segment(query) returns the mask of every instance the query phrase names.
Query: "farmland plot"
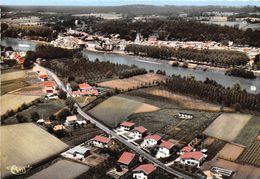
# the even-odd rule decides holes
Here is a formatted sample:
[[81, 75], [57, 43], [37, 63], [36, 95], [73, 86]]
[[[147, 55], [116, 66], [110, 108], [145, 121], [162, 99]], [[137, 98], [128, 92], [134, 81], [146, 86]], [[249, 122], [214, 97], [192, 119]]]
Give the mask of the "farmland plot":
[[93, 116], [101, 120], [105, 123], [112, 127], [114, 127], [119, 123], [126, 120], [128, 116], [134, 113], [138, 113], [154, 111], [159, 110], [159, 108], [148, 104], [125, 98], [116, 96], [114, 96], [110, 98], [99, 104], [95, 107], [89, 111]]
[[260, 166], [260, 142], [259, 140], [255, 140], [249, 148], [247, 148], [239, 158], [238, 161], [249, 164], [258, 166], [259, 168]]

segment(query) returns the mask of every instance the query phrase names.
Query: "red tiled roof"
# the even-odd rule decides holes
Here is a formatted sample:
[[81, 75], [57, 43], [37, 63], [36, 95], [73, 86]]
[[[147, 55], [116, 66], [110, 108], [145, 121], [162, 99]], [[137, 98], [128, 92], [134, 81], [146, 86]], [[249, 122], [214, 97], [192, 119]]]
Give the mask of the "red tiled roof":
[[181, 151], [185, 151], [189, 152], [193, 150], [193, 147], [189, 146], [186, 146], [182, 148]]
[[171, 149], [174, 145], [172, 142], [168, 141], [165, 141], [161, 143], [160, 146], [161, 147], [168, 148], [166, 149]]
[[124, 152], [120, 157], [118, 161], [120, 163], [127, 165], [134, 159], [135, 155], [135, 154], [128, 152]]
[[155, 141], [159, 141], [161, 138], [162, 137], [156, 134], [152, 134], [154, 135], [149, 135], [144, 138], [147, 139], [154, 139]]
[[135, 123], [125, 121], [120, 124], [122, 126], [130, 127], [135, 125]]
[[181, 159], [196, 159], [194, 160], [200, 161], [203, 157], [203, 153], [199, 151], [194, 151], [196, 152], [188, 152], [180, 156]]
[[155, 170], [157, 168], [152, 164], [145, 164], [141, 165], [134, 169], [133, 171], [142, 171], [148, 175], [149, 174]]
[[43, 84], [44, 86], [49, 87], [54, 87], [55, 85], [56, 84], [52, 81], [44, 81]]
[[79, 84], [79, 88], [82, 89], [87, 89], [92, 88], [89, 84], [85, 83], [81, 83], [83, 84]]
[[40, 75], [39, 78], [44, 78], [42, 79], [48, 78], [48, 75]]
[[147, 131], [147, 129], [145, 127], [141, 126], [137, 127], [133, 130], [140, 132], [141, 133], [143, 133]]
[[109, 143], [110, 140], [111, 139], [103, 136], [98, 135], [96, 136], [95, 136], [94, 140], [104, 143]]

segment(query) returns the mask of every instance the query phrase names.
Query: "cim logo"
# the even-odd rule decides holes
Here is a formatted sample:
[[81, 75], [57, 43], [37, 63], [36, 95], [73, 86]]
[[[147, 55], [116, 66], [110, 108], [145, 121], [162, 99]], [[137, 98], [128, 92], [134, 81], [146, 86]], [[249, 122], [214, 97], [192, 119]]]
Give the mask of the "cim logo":
[[17, 175], [21, 175], [27, 173], [32, 167], [28, 165], [29, 166], [23, 167], [25, 166], [19, 166], [14, 165], [7, 167], [7, 171], [8, 169], [12, 174]]

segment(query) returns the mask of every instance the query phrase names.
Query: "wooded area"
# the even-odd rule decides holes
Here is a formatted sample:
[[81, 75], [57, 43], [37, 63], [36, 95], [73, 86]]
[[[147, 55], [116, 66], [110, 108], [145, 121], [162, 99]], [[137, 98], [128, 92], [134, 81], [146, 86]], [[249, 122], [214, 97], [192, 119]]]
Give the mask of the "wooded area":
[[260, 112], [260, 94], [254, 95], [256, 94], [250, 94], [244, 91], [243, 91], [238, 87], [230, 88], [226, 88], [216, 83], [215, 81], [207, 79], [203, 82], [204, 81], [197, 81], [193, 78], [182, 77], [173, 75], [171, 78], [167, 79], [166, 83], [164, 83], [165, 86], [168, 90], [186, 95], [188, 95], [192, 96], [196, 98], [202, 99], [207, 101], [214, 102], [228, 106], [235, 107], [237, 111], [238, 110], [243, 109], [247, 109], [252, 111], [256, 111]]
[[133, 53], [136, 55], [140, 55], [155, 58], [167, 60], [169, 60], [173, 57], [177, 58], [181, 60], [188, 60], [193, 61], [197, 63], [204, 63], [211, 65], [223, 67], [237, 66], [241, 65], [245, 65], [248, 61], [248, 57], [244, 53], [235, 51], [219, 50], [207, 50], [185, 49], [178, 49], [170, 47], [166, 47], [164, 46], [160, 47], [141, 45], [140, 45], [131, 44], [126, 46], [125, 51], [129, 53]]

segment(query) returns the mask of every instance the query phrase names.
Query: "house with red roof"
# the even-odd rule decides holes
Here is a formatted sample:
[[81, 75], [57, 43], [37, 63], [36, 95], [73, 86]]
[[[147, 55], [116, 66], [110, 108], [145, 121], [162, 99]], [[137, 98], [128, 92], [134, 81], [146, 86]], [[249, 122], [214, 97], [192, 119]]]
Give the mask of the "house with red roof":
[[142, 138], [146, 135], [147, 131], [147, 129], [146, 128], [142, 126], [137, 126], [139, 127], [136, 127], [131, 131], [130, 136], [131, 137], [137, 140], [137, 139], [141, 139]]
[[119, 161], [117, 161], [121, 168], [131, 169], [130, 168], [135, 164], [136, 160], [136, 155], [134, 153], [128, 152], [123, 152], [123, 153], [118, 160]]
[[156, 167], [152, 164], [144, 164], [140, 165], [136, 168], [133, 171], [133, 178], [136, 179], [144, 179], [153, 178], [153, 174], [156, 169]]
[[144, 147], [152, 147], [156, 145], [158, 145], [161, 140], [161, 136], [160, 136], [156, 134], [151, 134], [153, 135], [149, 135], [145, 137], [143, 143], [141, 145]]
[[174, 150], [174, 143], [173, 143], [170, 141], [163, 141], [159, 146], [159, 148], [156, 155], [156, 158], [165, 158], [170, 156]]
[[38, 78], [42, 81], [48, 81], [48, 74], [47, 73], [42, 71], [41, 73], [40, 71]]
[[97, 147], [102, 148], [108, 148], [111, 144], [111, 139], [107, 137], [99, 135], [96, 135], [92, 140], [92, 144]]
[[121, 123], [119, 128], [124, 131], [129, 131], [133, 129], [135, 125], [136, 124], [131, 122], [125, 121]]
[[56, 88], [57, 86], [55, 82], [51, 81], [44, 81], [43, 83], [44, 89], [43, 87], [43, 92], [47, 94], [56, 94], [57, 93]]
[[195, 149], [191, 146], [187, 146], [183, 147], [179, 152], [179, 155], [183, 155], [185, 153], [195, 151]]
[[188, 165], [197, 167], [198, 169], [200, 166], [207, 156], [208, 155], [206, 155], [199, 151], [194, 151], [196, 152], [187, 152], [185, 153], [175, 160], [175, 161], [180, 163], [184, 165]]
[[86, 91], [92, 89], [92, 85], [91, 87], [90, 85], [86, 83], [83, 83], [78, 85], [81, 92], [82, 91]]

